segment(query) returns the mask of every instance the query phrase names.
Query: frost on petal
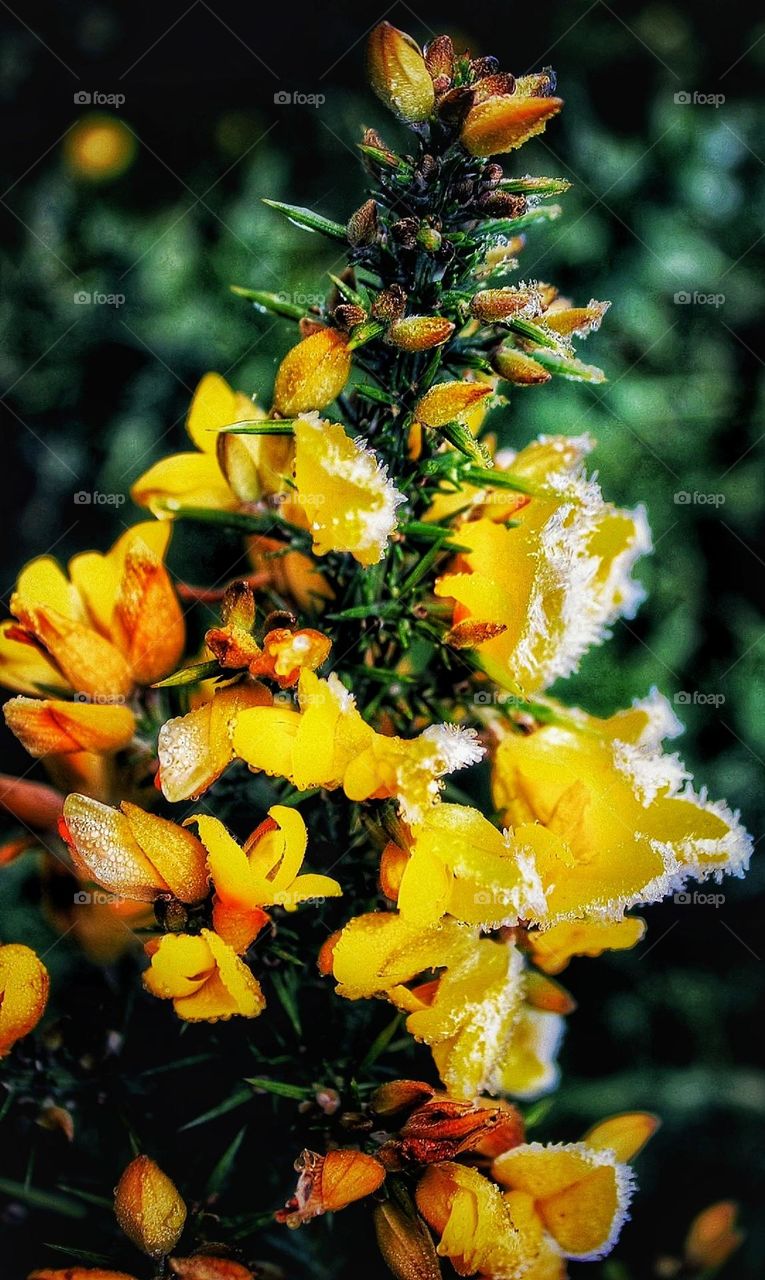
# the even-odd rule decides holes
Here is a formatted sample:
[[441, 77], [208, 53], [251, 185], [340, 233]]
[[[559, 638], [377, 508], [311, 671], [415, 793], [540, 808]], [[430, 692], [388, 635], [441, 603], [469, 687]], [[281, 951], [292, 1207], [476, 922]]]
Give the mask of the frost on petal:
[[331, 551], [350, 552], [363, 566], [372, 565], [382, 558], [388, 539], [396, 526], [396, 509], [404, 500], [389, 478], [387, 469], [362, 441], [348, 437], [341, 426], [321, 419], [316, 412], [300, 417], [295, 424], [295, 477], [298, 503], [302, 508], [309, 523], [315, 554], [323, 555]]

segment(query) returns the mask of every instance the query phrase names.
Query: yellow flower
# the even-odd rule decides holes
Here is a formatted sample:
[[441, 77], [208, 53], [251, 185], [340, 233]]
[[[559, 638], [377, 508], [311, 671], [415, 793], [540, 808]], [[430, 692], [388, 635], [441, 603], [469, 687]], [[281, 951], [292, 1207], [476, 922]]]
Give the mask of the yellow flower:
[[367, 65], [371, 86], [382, 102], [400, 118], [411, 123], [425, 121], [433, 111], [435, 100], [434, 85], [424, 59], [415, 41], [408, 35], [386, 21], [376, 25], [369, 38], [367, 53]]
[[172, 1000], [175, 1013], [185, 1021], [216, 1021], [229, 1019], [233, 1016], [257, 1017], [265, 1008], [265, 1000], [258, 981], [229, 945], [210, 929], [203, 929], [199, 935], [167, 934], [145, 946], [152, 962], [143, 979], [146, 990], [159, 998]]
[[614, 921], [595, 917], [578, 920], [565, 920], [544, 931], [530, 930], [526, 938], [535, 965], [548, 974], [556, 974], [562, 971], [574, 956], [598, 957], [606, 950], [617, 950], [630, 949], [643, 939], [646, 924], [639, 918], [629, 917]]
[[214, 783], [234, 758], [232, 734], [238, 713], [245, 708], [271, 706], [274, 698], [266, 687], [256, 682], [244, 681], [216, 689], [205, 703], [182, 716], [169, 719], [161, 728], [158, 739], [159, 781], [164, 797], [171, 802], [199, 797]]
[[170, 532], [151, 521], [128, 529], [105, 555], [94, 552], [80, 554], [70, 562], [68, 577], [53, 558], [43, 557], [30, 562], [20, 574], [10, 606], [18, 622], [5, 624], [0, 637], [0, 682], [31, 695], [74, 692], [85, 705], [62, 705], [62, 699], [48, 699], [37, 710], [25, 699], [13, 699], [6, 706], [6, 719], [34, 754], [83, 751], [107, 752], [122, 749], [132, 737], [133, 713], [124, 703], [136, 684], [149, 684], [162, 678], [177, 665], [185, 643], [184, 620], [163, 561]]
[[342, 788], [349, 799], [360, 801], [395, 796], [409, 820], [416, 820], [438, 797], [440, 776], [475, 762], [483, 755], [472, 732], [444, 725], [432, 726], [415, 739], [406, 740], [377, 733], [361, 717], [353, 698], [333, 672], [326, 681], [305, 669], [301, 674], [298, 687], [299, 711], [286, 706], [260, 707], [238, 713], [233, 730], [233, 751], [253, 769], [289, 779], [300, 791], [315, 787]]
[[711, 1205], [698, 1214], [693, 1221], [686, 1239], [684, 1250], [686, 1261], [693, 1271], [707, 1272], [718, 1271], [741, 1244], [744, 1238], [743, 1233], [736, 1226], [738, 1208], [734, 1201], [722, 1201]]
[[576, 710], [560, 708], [559, 722], [546, 724], [528, 735], [510, 734], [499, 743], [493, 765], [494, 801], [508, 823], [516, 825], [516, 840], [532, 849], [547, 899], [547, 923], [595, 917], [616, 922], [631, 905], [656, 901], [683, 888], [688, 879], [720, 878], [725, 872], [741, 876], [748, 864], [752, 841], [728, 807], [695, 793], [679, 757], [662, 753], [662, 739], [681, 730], [666, 700], [656, 693], [603, 721]]
[[288, 351], [281, 363], [276, 377], [273, 398], [273, 408], [283, 418], [291, 418], [327, 407], [343, 390], [351, 371], [352, 355], [348, 345], [348, 337], [336, 329], [324, 328], [304, 339]]
[[324, 633], [311, 629], [276, 628], [265, 634], [262, 649], [250, 631], [235, 620], [228, 620], [222, 625], [208, 630], [205, 636], [205, 643], [223, 669], [236, 670], [246, 669], [251, 676], [273, 679], [281, 689], [296, 685], [301, 669], [315, 670], [325, 662], [330, 653], [332, 641]]
[[175, 1185], [153, 1160], [142, 1155], [135, 1158], [123, 1171], [115, 1191], [115, 1214], [120, 1227], [136, 1247], [156, 1259], [166, 1256], [174, 1247], [181, 1235], [187, 1216], [186, 1206]]
[[416, 1202], [421, 1214], [439, 1238], [437, 1255], [448, 1258], [459, 1275], [470, 1276], [480, 1272], [483, 1276], [512, 1277], [525, 1274], [532, 1255], [499, 1189], [475, 1169], [447, 1161], [428, 1166], [416, 1189]]
[[510, 95], [491, 96], [475, 104], [468, 113], [462, 129], [461, 140], [463, 145], [472, 155], [482, 157], [505, 153], [517, 148], [544, 130], [548, 121], [562, 109], [563, 101], [556, 97], [525, 96], [516, 88], [516, 92]]
[[627, 1211], [634, 1188], [634, 1179], [628, 1166], [618, 1161], [613, 1151], [589, 1146], [584, 1143], [543, 1145], [539, 1143], [529, 1143], [513, 1148], [495, 1159], [492, 1168], [493, 1178], [508, 1190], [505, 1200], [514, 1216], [533, 1213], [565, 1257], [578, 1260], [596, 1260], [610, 1252], [628, 1215]]
[[459, 528], [459, 542], [469, 549], [461, 553], [452, 570], [436, 581], [435, 594], [455, 599], [454, 623], [500, 624], [502, 631], [475, 643], [483, 670], [502, 687], [526, 696], [573, 672], [587, 648], [607, 637], [610, 624], [620, 616], [632, 616], [642, 598], [642, 589], [629, 576], [636, 558], [650, 548], [650, 538], [643, 510], [622, 511], [603, 501], [597, 482], [586, 477], [581, 460], [591, 446], [588, 439], [542, 438], [518, 454], [508, 466], [512, 473], [534, 487], [536, 497], [494, 491]]
[[94, 879], [106, 889], [116, 894], [141, 901], [151, 901], [159, 895], [169, 893], [184, 903], [198, 902], [207, 895], [208, 885], [205, 851], [199, 840], [184, 828], [125, 801], [116, 809], [83, 795], [72, 794], [64, 802], [62, 833], [69, 846], [77, 869], [83, 877]]
[[405, 500], [389, 480], [386, 468], [363, 442], [349, 437], [340, 425], [321, 420], [316, 412], [300, 417], [295, 424], [295, 462], [296, 502], [308, 519], [315, 554], [324, 555], [331, 551], [349, 552], [363, 565], [367, 566], [378, 562], [383, 556], [389, 537], [396, 527], [396, 508]]
[[313, 899], [341, 896], [341, 887], [333, 878], [318, 874], [299, 874], [305, 856], [307, 837], [305, 824], [299, 812], [293, 808], [277, 805], [269, 809], [268, 818], [255, 829], [243, 847], [239, 846], [219, 820], [205, 815], [194, 817], [201, 841], [207, 851], [207, 864], [216, 892], [213, 921], [216, 932], [237, 951], [244, 951], [269, 918], [262, 908], [278, 905], [292, 912], [302, 902]]
[[40, 1020], [45, 1010], [50, 985], [47, 969], [29, 947], [21, 944], [0, 945], [0, 1058], [6, 1055], [17, 1041], [31, 1032]]
[[493, 383], [463, 380], [439, 383], [435, 385], [420, 398], [415, 407], [415, 415], [418, 421], [431, 428], [442, 427], [454, 420], [464, 421], [474, 431], [486, 412], [486, 400], [494, 391]]
[[222, 428], [239, 422], [264, 418], [266, 413], [242, 393], [236, 392], [217, 373], [207, 373], [196, 387], [186, 422], [187, 432], [196, 450], [172, 455], [157, 462], [134, 483], [131, 492], [134, 501], [160, 518], [171, 518], [176, 511], [184, 506], [232, 510], [247, 502], [257, 501], [263, 494], [278, 491], [283, 487], [283, 476], [290, 469], [291, 445], [290, 437], [233, 435], [222, 432]]
[[300, 1175], [295, 1193], [283, 1210], [277, 1211], [276, 1219], [293, 1229], [326, 1212], [336, 1212], [372, 1194], [379, 1189], [386, 1177], [386, 1170], [374, 1156], [351, 1150], [332, 1150], [325, 1156], [305, 1149], [294, 1164]]
[[509, 1095], [522, 1100], [533, 1100], [548, 1093], [557, 1087], [560, 1076], [557, 1060], [564, 1029], [564, 1020], [560, 1014], [531, 1007], [525, 1002], [519, 1012], [503, 1054], [498, 1057], [491, 1080], [492, 1091]]
[[460, 920], [484, 926], [512, 925], [532, 914], [536, 917], [546, 914], [544, 894], [533, 864], [522, 848], [517, 848], [510, 833], [499, 831], [476, 809], [461, 805], [443, 803], [429, 808], [411, 831], [411, 855], [402, 876], [398, 894], [398, 909], [406, 919], [417, 924], [433, 923], [446, 912]]

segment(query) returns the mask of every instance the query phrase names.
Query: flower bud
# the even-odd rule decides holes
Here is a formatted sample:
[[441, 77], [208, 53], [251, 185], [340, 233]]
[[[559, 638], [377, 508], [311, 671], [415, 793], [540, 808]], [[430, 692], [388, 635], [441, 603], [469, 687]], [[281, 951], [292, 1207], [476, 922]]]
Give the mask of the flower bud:
[[171, 1274], [182, 1280], [254, 1280], [254, 1274], [251, 1269], [232, 1259], [204, 1254], [198, 1254], [185, 1258], [169, 1258], [168, 1263]]
[[79, 1267], [59, 1269], [41, 1269], [33, 1271], [28, 1275], [27, 1280], [137, 1280], [134, 1276], [108, 1269]]
[[546, 326], [562, 336], [572, 336], [585, 337], [590, 333], [598, 330], [605, 314], [611, 305], [609, 301], [599, 301], [592, 299], [586, 307], [567, 307], [547, 312], [544, 317]]
[[497, 289], [487, 289], [475, 294], [470, 303], [471, 314], [483, 323], [492, 323], [506, 320], [520, 314], [528, 316], [540, 314], [539, 296], [534, 289], [510, 288], [499, 288]]
[[294, 1165], [300, 1176], [295, 1194], [283, 1209], [277, 1212], [276, 1219], [290, 1227], [295, 1228], [317, 1216], [330, 1212], [338, 1211], [378, 1190], [386, 1176], [385, 1167], [374, 1157], [354, 1150], [334, 1150], [323, 1156], [309, 1150], [304, 1150]]
[[128, 746], [134, 736], [135, 722], [132, 711], [127, 706], [95, 704], [52, 699], [35, 699], [20, 695], [9, 700], [2, 709], [6, 723], [30, 755], [37, 758], [52, 755], [77, 753], [85, 751], [100, 754], [110, 754]]
[[347, 225], [348, 241], [353, 248], [373, 243], [378, 233], [377, 205], [374, 199], [368, 199], [350, 218]]
[[116, 1218], [121, 1229], [137, 1247], [155, 1259], [166, 1256], [175, 1246], [183, 1230], [187, 1213], [185, 1204], [173, 1182], [149, 1156], [141, 1155], [134, 1159], [123, 1172], [116, 1188], [114, 1206]]
[[392, 323], [387, 334], [387, 340], [391, 345], [408, 352], [424, 351], [443, 344], [450, 338], [456, 326], [443, 316], [407, 316]]
[[393, 1275], [399, 1280], [441, 1280], [441, 1269], [431, 1235], [421, 1218], [392, 1200], [388, 1200], [374, 1208], [374, 1222], [377, 1241], [382, 1256]]
[[8, 944], [0, 947], [0, 1058], [6, 1055], [17, 1041], [29, 1033], [39, 1022], [45, 1010], [49, 989], [49, 976], [46, 968], [30, 948], [22, 944]]
[[396, 1145], [403, 1161], [420, 1164], [430, 1164], [453, 1159], [465, 1152], [474, 1151], [483, 1138], [499, 1124], [501, 1117], [500, 1111], [446, 1098], [434, 1098], [415, 1110], [401, 1130]]
[[433, 111], [435, 95], [432, 79], [419, 48], [413, 39], [386, 21], [375, 27], [370, 35], [367, 53], [368, 73], [373, 90], [383, 103], [401, 119], [410, 123], [425, 121]]
[[286, 354], [278, 370], [274, 390], [274, 409], [283, 417], [291, 418], [314, 409], [321, 409], [332, 402], [342, 391], [350, 373], [352, 360], [345, 335], [334, 329], [322, 329], [299, 343]]
[[504, 379], [518, 386], [542, 384], [550, 379], [552, 375], [540, 364], [531, 357], [511, 348], [505, 348], [496, 352], [491, 360], [495, 371]]
[[434, 80], [441, 77], [451, 80], [454, 71], [455, 55], [453, 43], [448, 35], [443, 34], [436, 37], [424, 47], [424, 61], [431, 76]]
[[509, 96], [503, 95], [491, 97], [474, 105], [467, 114], [461, 133], [462, 144], [470, 154], [480, 157], [488, 157], [514, 150], [544, 130], [549, 119], [559, 112], [563, 104], [562, 100], [556, 97], [522, 97], [517, 92]]
[[425, 225], [419, 228], [416, 238], [416, 243], [428, 252], [436, 252], [441, 248], [442, 242], [442, 237], [440, 232], [436, 228]]
[[433, 1097], [434, 1091], [432, 1086], [422, 1081], [406, 1080], [396, 1080], [379, 1085], [370, 1099], [370, 1108], [376, 1116], [387, 1119], [421, 1106]]
[[378, 295], [372, 306], [372, 317], [382, 321], [389, 322], [399, 319], [404, 315], [407, 299], [407, 295], [399, 284], [394, 283]]
[[492, 74], [482, 77], [473, 84], [474, 102], [478, 103], [486, 100], [491, 97], [511, 95], [515, 89], [515, 79], [510, 72], [493, 72]]
[[685, 1258], [691, 1268], [711, 1273], [721, 1267], [743, 1241], [743, 1235], [736, 1227], [737, 1204], [730, 1201], [722, 1201], [709, 1206], [694, 1219], [685, 1242]]
[[415, 415], [418, 421], [431, 428], [439, 428], [454, 420], [458, 420], [493, 393], [492, 384], [464, 381], [452, 381], [437, 384], [429, 389], [415, 407]]
[[86, 796], [74, 793], [68, 796], [64, 804], [62, 832], [78, 870], [82, 875], [96, 880], [108, 890], [140, 901], [152, 901], [160, 894], [171, 893], [182, 902], [190, 903], [199, 901], [206, 896], [208, 885], [205, 851], [200, 841], [186, 828], [147, 812], [125, 800], [118, 810]]
[[392, 901], [397, 901], [399, 891], [402, 878], [410, 857], [407, 851], [393, 842], [389, 842], [385, 847], [381, 855], [379, 875], [381, 890]]
[[656, 1116], [645, 1112], [627, 1112], [612, 1116], [600, 1122], [588, 1131], [582, 1140], [587, 1146], [599, 1150], [610, 1150], [614, 1152], [618, 1161], [624, 1163], [631, 1162], [657, 1130], [661, 1123]]

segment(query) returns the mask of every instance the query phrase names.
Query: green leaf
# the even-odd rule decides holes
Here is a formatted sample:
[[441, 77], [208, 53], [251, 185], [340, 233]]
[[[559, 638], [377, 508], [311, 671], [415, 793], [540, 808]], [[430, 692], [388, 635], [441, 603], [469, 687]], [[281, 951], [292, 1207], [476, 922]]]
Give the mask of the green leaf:
[[537, 490], [530, 485], [527, 481], [502, 470], [470, 467], [465, 470], [465, 479], [479, 487], [503, 488], [533, 496], [537, 496]]
[[303, 1101], [310, 1096], [311, 1090], [295, 1085], [260, 1077], [246, 1078], [246, 1082], [254, 1088], [281, 1097], [288, 1098], [298, 1101]]
[[220, 1192], [224, 1187], [235, 1164], [237, 1156], [246, 1132], [246, 1126], [243, 1126], [238, 1132], [215, 1166], [207, 1182], [206, 1191], [207, 1196]]
[[85, 1217], [88, 1211], [84, 1204], [80, 1204], [54, 1192], [43, 1191], [5, 1178], [0, 1178], [0, 1193], [33, 1207], [47, 1210], [67, 1217], [79, 1219]]
[[491, 460], [487, 450], [478, 442], [464, 423], [454, 420], [438, 428], [439, 432], [457, 449], [465, 456], [485, 467], [490, 465]]
[[373, 616], [386, 618], [394, 615], [398, 610], [398, 605], [394, 601], [385, 602], [379, 601], [371, 604], [355, 606], [335, 614], [326, 614], [327, 620], [339, 621], [364, 618]]
[[369, 299], [367, 295], [356, 290], [345, 281], [331, 272], [328, 272], [329, 277], [339, 292], [346, 300], [367, 311], [369, 307]]
[[[557, 335], [545, 328], [543, 324], [537, 324], [525, 318], [516, 316], [506, 322], [508, 328], [526, 340], [530, 341], [543, 348], [546, 348], [561, 356], [566, 351], [566, 346]], [[538, 357], [538, 352], [534, 350], [534, 359]]]
[[596, 366], [586, 364], [573, 357], [567, 357], [545, 351], [534, 351], [534, 359], [551, 373], [569, 380], [599, 384], [607, 381], [605, 373]]
[[256, 290], [234, 285], [229, 286], [232, 293], [253, 303], [255, 309], [263, 313], [272, 313], [289, 319], [300, 320], [307, 314], [307, 308], [288, 301], [283, 295], [265, 291]]
[[346, 227], [312, 211], [306, 208], [264, 198], [263, 203], [272, 208], [284, 214], [293, 224], [311, 232], [318, 232], [333, 239], [347, 243], [347, 236]]
[[386, 1025], [373, 1042], [359, 1067], [360, 1072], [367, 1070], [388, 1047], [401, 1026], [402, 1014], [396, 1014], [392, 1021]]
[[302, 1029], [295, 988], [291, 978], [295, 975], [286, 976], [277, 972], [273, 974], [273, 984], [282, 1005], [298, 1038], [302, 1038]]
[[217, 660], [211, 660], [183, 668], [162, 680], [157, 682], [150, 687], [155, 688], [162, 688], [177, 687], [196, 683], [222, 673]]
[[555, 204], [530, 209], [514, 218], [490, 220], [477, 228], [474, 234], [485, 239], [497, 237], [511, 237], [539, 223], [554, 222], [563, 212], [561, 205]]
[[293, 423], [295, 419], [274, 420], [245, 420], [215, 429], [215, 434], [236, 434], [260, 436], [292, 436], [294, 432]]
[[381, 389], [365, 383], [359, 383], [352, 388], [355, 394], [374, 402], [386, 405], [390, 405], [394, 404], [394, 398], [387, 392]]
[[78, 1197], [90, 1205], [113, 1212], [114, 1203], [113, 1198], [109, 1198], [97, 1195], [87, 1191], [72, 1187], [63, 1184], [59, 1184], [59, 1190]]
[[350, 340], [347, 345], [348, 350], [353, 350], [357, 349], [381, 336], [385, 331], [385, 324], [376, 320], [369, 320], [355, 326], [352, 331]]
[[178, 1132], [186, 1131], [198, 1126], [227, 1113], [252, 1100], [252, 1093], [248, 1090], [237, 1090], [217, 1106], [209, 1110], [193, 1120], [180, 1127]]

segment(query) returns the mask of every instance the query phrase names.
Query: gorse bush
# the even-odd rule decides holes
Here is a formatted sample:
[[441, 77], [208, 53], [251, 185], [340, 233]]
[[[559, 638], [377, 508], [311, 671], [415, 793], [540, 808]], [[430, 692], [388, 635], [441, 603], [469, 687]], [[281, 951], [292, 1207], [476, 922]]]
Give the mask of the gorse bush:
[[[294, 1161], [298, 1185], [275, 1220], [293, 1228], [362, 1200], [369, 1211], [368, 1236], [399, 1280], [432, 1280], [446, 1268], [491, 1280], [561, 1280], [569, 1260], [599, 1260], [615, 1246], [636, 1185], [630, 1164], [658, 1124], [644, 1111], [606, 1117], [576, 1142], [530, 1142], [539, 1098], [558, 1087], [557, 1050], [574, 1001], [556, 979], [572, 958], [637, 946], [646, 927], [632, 909], [747, 868], [751, 841], [727, 805], [709, 798], [664, 744], [681, 726], [658, 691], [604, 720], [546, 694], [641, 603], [633, 565], [652, 545], [644, 511], [610, 504], [586, 466], [590, 438], [544, 435], [518, 451], [496, 449], [489, 411], [556, 378], [598, 383], [605, 376], [574, 349], [601, 325], [608, 302], [572, 303], [547, 282], [521, 278], [525, 228], [558, 216], [565, 180], [506, 175], [498, 160], [541, 132], [562, 107], [551, 70], [515, 79], [492, 58], [460, 56], [444, 35], [424, 49], [385, 22], [369, 37], [369, 77], [375, 93], [411, 131], [412, 154], [400, 154], [369, 129], [360, 144], [370, 192], [344, 225], [297, 206], [268, 202], [302, 228], [334, 240], [342, 257], [326, 300], [239, 288], [237, 294], [297, 327], [297, 340], [278, 367], [269, 410], [210, 372], [200, 381], [187, 418], [191, 449], [159, 461], [134, 483], [133, 498], [154, 517], [129, 528], [107, 553], [81, 553], [64, 570], [47, 555], [21, 570], [1, 643], [0, 676], [17, 694], [5, 706], [7, 724], [33, 758], [43, 758], [53, 785], [16, 781], [3, 801], [31, 829], [46, 833], [58, 821], [75, 902], [62, 921], [95, 960], [111, 960], [139, 935], [148, 960], [142, 986], [186, 1024], [237, 1020], [248, 1038], [277, 1002], [301, 1040], [300, 992], [310, 992], [313, 1019], [349, 1029], [317, 1056], [253, 1049], [263, 1073], [245, 1081], [304, 1129], [304, 1148], [268, 1153], [282, 1181]], [[193, 1280], [251, 1280], [262, 1213], [231, 1225], [187, 1197], [139, 1144], [115, 1191], [116, 1223], [160, 1271]], [[0, 1047], [12, 1087], [35, 1071], [27, 1039], [44, 1013], [49, 975], [29, 946], [0, 947]], [[247, 572], [201, 590], [173, 583], [164, 559], [176, 520], [244, 538]], [[688, 1236], [684, 1274], [712, 1274], [738, 1243], [728, 1205], [703, 1214]], [[350, 1047], [356, 1003], [386, 1000], [397, 1013], [360, 1059]], [[221, 605], [200, 650], [187, 635], [187, 612], [198, 602]], [[38, 1280], [114, 1280], [120, 1273], [86, 1265], [33, 1272]], [[56, 1097], [55, 1044], [45, 1074], [47, 1123], [67, 1127], [72, 1119]], [[408, 1079], [385, 1063], [402, 1029], [415, 1042]], [[238, 1179], [236, 1139], [214, 1185]], [[205, 1120], [224, 1114], [232, 1100], [214, 1096]]]

